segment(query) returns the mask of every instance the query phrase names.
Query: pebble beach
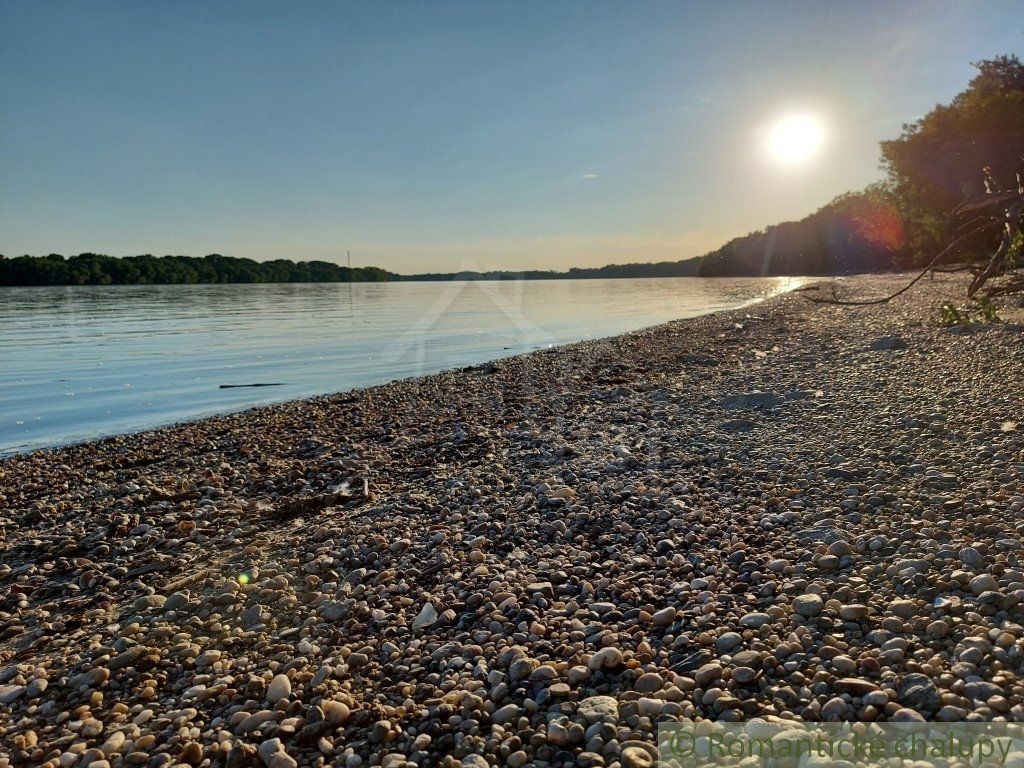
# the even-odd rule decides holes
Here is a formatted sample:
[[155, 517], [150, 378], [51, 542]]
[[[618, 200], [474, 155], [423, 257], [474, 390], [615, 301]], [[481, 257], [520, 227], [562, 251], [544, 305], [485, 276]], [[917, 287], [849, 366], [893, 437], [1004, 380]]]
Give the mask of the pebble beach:
[[[950, 275], [926, 281], [887, 306], [847, 307], [814, 304], [799, 290], [754, 306], [416, 379], [0, 460], [0, 767], [249, 766], [643, 767], [655, 764], [657, 723], [676, 720], [1024, 721], [1024, 328], [1016, 322], [946, 328], [938, 323], [941, 302], [963, 296], [964, 281]], [[902, 284], [900, 275], [842, 278], [842, 291], [876, 296]]]

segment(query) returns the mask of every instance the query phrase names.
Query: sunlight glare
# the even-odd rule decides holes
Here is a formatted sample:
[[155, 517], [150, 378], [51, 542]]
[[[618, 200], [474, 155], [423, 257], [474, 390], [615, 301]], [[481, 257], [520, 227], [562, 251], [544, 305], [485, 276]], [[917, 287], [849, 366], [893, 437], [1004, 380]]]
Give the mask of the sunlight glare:
[[768, 135], [768, 149], [771, 156], [777, 161], [788, 165], [798, 164], [806, 161], [818, 153], [824, 143], [825, 131], [821, 121], [809, 114], [787, 116], [773, 126]]

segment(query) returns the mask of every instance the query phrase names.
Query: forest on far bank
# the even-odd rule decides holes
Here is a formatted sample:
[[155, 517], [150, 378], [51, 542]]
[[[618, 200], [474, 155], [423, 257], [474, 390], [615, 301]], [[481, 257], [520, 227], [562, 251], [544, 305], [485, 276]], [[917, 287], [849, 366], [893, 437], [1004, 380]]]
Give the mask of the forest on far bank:
[[[680, 276], [823, 275], [914, 268], [927, 262], [957, 237], [950, 211], [965, 198], [985, 192], [985, 172], [1001, 189], [1016, 188], [1018, 174], [1024, 173], [1024, 66], [1016, 56], [1002, 56], [976, 63], [977, 75], [949, 104], [939, 105], [918, 121], [904, 126], [900, 137], [881, 142], [881, 164], [886, 176], [863, 190], [846, 193], [799, 221], [784, 222], [734, 239], [709, 254], [672, 262], [617, 264], [596, 268], [574, 268], [564, 272], [539, 270], [399, 275], [378, 267], [349, 268], [325, 261], [295, 262], [283, 258], [263, 262], [214, 254], [203, 257], [146, 255], [122, 257], [85, 253], [67, 258], [59, 255], [0, 257], [0, 285], [323, 282], [467, 279], [553, 279]], [[999, 235], [989, 230], [964, 243], [960, 258], [966, 261], [994, 251]]]
[[386, 270], [375, 267], [350, 268], [326, 261], [295, 262], [285, 259], [258, 262], [254, 260], [213, 254], [203, 257], [146, 255], [119, 257], [90, 253], [85, 253], [66, 258], [58, 254], [39, 257], [0, 258], [0, 285], [16, 286], [67, 285], [158, 284], [250, 283], [359, 282], [378, 282], [390, 280], [395, 276]]

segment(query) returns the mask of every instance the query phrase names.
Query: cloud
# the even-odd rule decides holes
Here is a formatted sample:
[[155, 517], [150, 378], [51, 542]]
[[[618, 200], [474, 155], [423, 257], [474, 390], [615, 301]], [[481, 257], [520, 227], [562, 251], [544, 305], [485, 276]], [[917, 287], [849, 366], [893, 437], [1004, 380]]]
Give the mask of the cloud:
[[582, 174], [581, 178], [589, 180], [599, 178], [599, 174], [593, 173], [584, 173], [586, 174]]

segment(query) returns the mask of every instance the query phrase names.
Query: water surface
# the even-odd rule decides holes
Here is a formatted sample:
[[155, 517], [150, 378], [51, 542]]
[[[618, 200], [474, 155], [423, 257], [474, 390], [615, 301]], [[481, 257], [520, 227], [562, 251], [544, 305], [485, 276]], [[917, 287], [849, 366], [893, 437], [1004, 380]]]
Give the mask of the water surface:
[[[362, 387], [580, 340], [614, 335], [671, 320], [736, 307], [794, 286], [789, 278], [702, 279], [700, 278], [339, 284], [100, 286], [0, 288], [0, 455], [138, 430], [267, 403]], [[254, 382], [281, 386], [220, 388]]]

